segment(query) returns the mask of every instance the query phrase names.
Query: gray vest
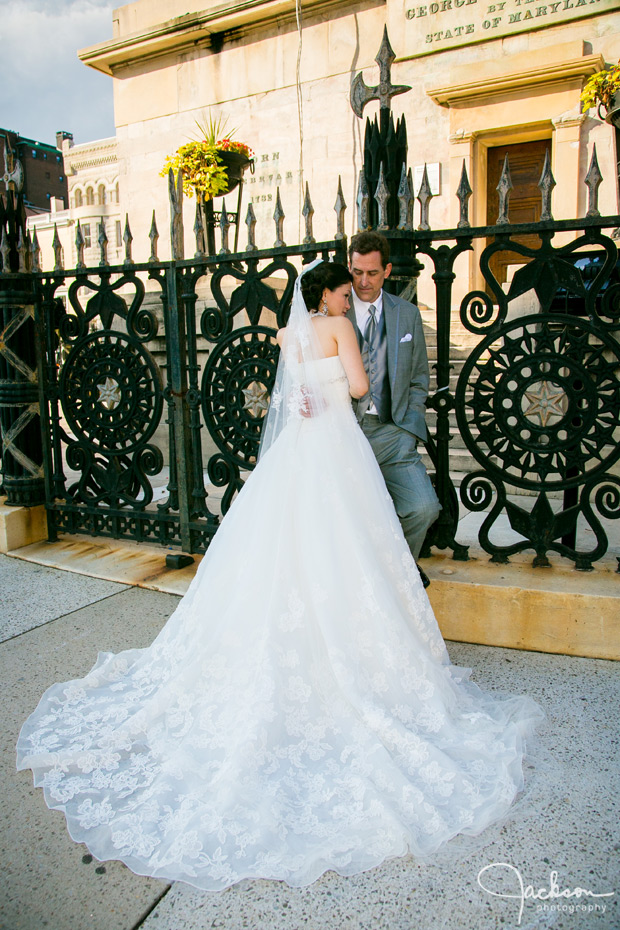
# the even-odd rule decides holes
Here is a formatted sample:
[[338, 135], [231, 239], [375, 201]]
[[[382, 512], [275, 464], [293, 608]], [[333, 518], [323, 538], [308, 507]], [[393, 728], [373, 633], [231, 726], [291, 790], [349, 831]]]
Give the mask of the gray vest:
[[378, 412], [380, 423], [391, 421], [391, 398], [387, 358], [387, 338], [385, 320], [385, 310], [383, 310], [371, 345], [367, 345], [362, 335], [362, 343], [361, 347], [363, 363], [369, 378], [371, 398]]

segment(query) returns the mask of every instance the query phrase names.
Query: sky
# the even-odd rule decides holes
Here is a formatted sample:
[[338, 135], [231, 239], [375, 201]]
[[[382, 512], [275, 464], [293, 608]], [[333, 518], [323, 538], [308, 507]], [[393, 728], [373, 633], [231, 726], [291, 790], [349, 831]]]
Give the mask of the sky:
[[87, 142], [115, 135], [112, 78], [85, 66], [77, 57], [77, 50], [112, 38], [112, 9], [123, 5], [123, 0], [0, 0], [0, 127], [37, 141], [55, 144], [57, 130], [72, 132], [76, 143]]

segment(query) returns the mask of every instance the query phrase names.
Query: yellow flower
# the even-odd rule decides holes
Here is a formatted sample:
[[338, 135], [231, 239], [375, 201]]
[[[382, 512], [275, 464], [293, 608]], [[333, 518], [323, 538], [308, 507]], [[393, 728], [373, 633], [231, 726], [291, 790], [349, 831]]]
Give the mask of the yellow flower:
[[620, 64], [600, 71], [589, 77], [584, 86], [581, 96], [584, 111], [598, 104], [602, 104], [608, 110], [611, 104], [611, 99], [616, 92], [620, 90]]
[[175, 154], [166, 158], [163, 169], [160, 174], [165, 177], [171, 167], [175, 174], [181, 169], [183, 176], [183, 190], [190, 198], [196, 190], [207, 200], [212, 198], [227, 190], [228, 186], [228, 177], [226, 169], [221, 163], [221, 159], [214, 144], [203, 141], [191, 141], [181, 146]]

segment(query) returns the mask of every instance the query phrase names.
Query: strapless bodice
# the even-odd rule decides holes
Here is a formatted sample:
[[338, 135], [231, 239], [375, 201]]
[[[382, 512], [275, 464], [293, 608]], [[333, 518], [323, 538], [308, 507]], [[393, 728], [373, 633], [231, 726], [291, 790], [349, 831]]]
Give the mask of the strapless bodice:
[[349, 383], [343, 366], [339, 356], [333, 356], [315, 360], [312, 364], [313, 372], [323, 388], [326, 400], [350, 403]]

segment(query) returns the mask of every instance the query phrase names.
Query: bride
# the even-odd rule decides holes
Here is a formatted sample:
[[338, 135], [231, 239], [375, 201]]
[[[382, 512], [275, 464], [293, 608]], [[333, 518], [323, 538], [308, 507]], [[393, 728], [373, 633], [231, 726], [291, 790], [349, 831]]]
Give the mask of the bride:
[[84, 679], [52, 685], [23, 726], [18, 743], [18, 769], [31, 768], [49, 807], [64, 811], [70, 834], [101, 860], [120, 859], [137, 873], [219, 891], [245, 878], [280, 879], [294, 886], [308, 885], [329, 869], [351, 876], [398, 855], [428, 856], [457, 834], [476, 835], [506, 813], [523, 784], [524, 741], [543, 714], [529, 697], [488, 695], [467, 679], [470, 670], [452, 666], [374, 455], [353, 414], [349, 398], [363, 396], [369, 388], [352, 325], [346, 318], [352, 281], [345, 267], [316, 261], [297, 281], [288, 327], [277, 334], [283, 350], [257, 465], [219, 529], [187, 593], [150, 647], [100, 656]]

